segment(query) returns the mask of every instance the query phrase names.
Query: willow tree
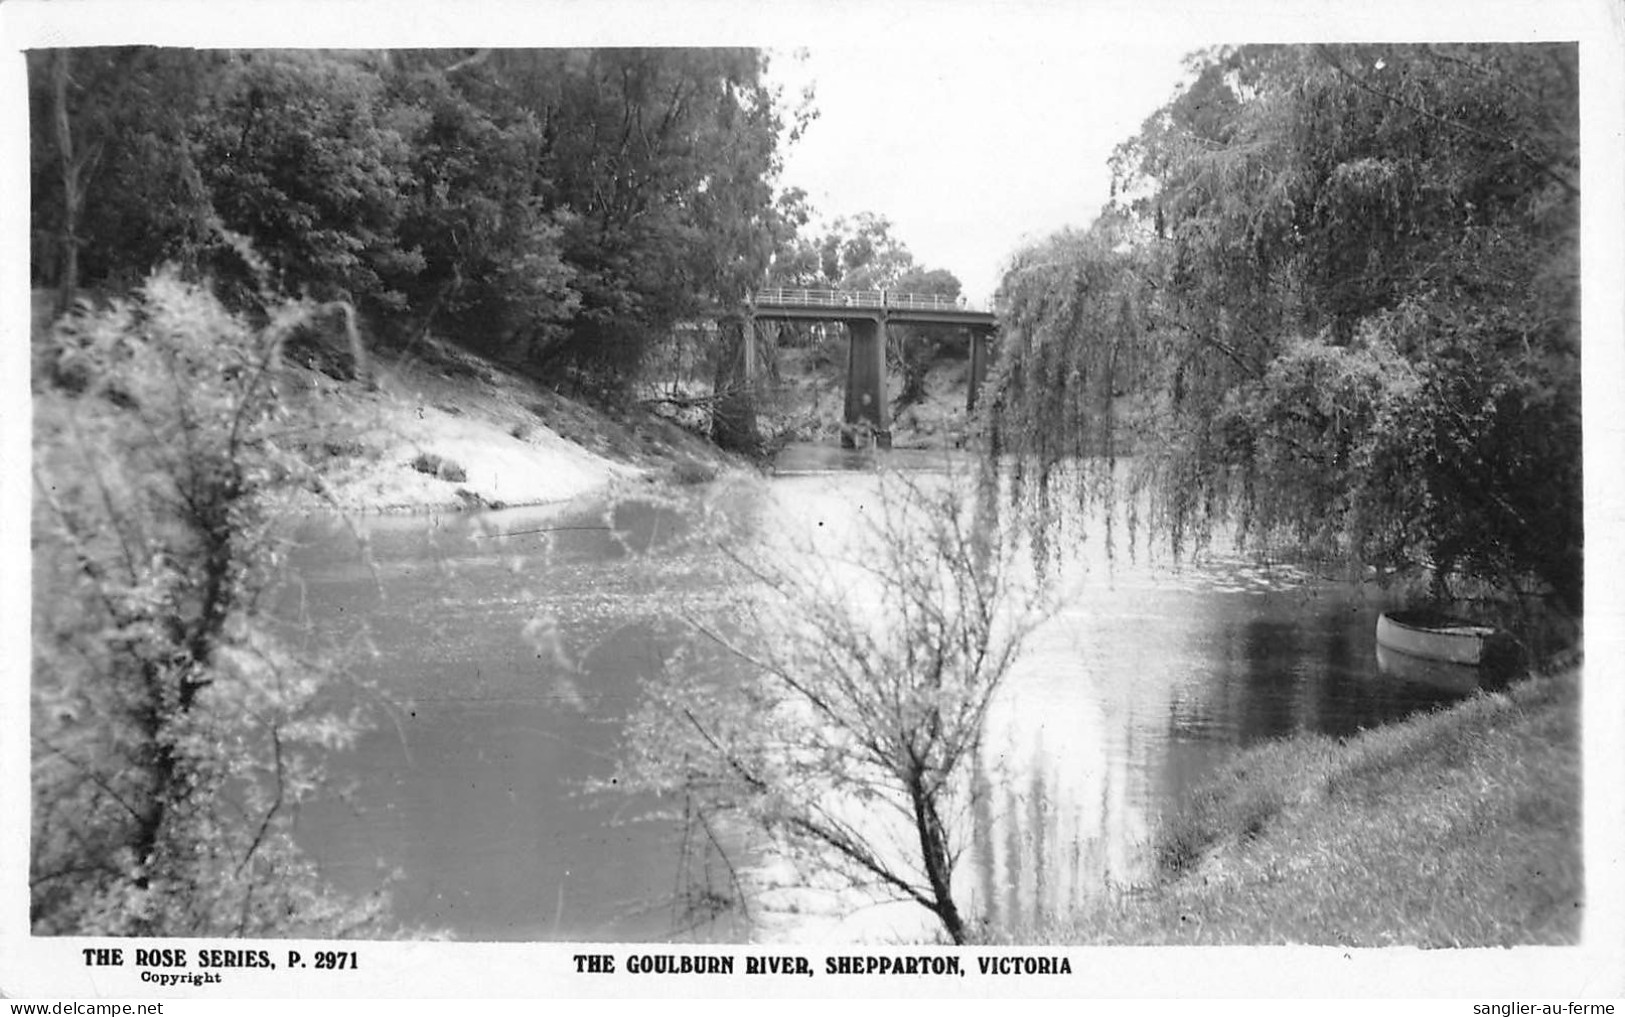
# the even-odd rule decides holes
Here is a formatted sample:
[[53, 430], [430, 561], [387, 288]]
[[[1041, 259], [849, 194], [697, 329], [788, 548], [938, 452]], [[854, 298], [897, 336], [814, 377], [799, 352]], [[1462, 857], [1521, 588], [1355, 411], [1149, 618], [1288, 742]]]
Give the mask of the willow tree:
[[1579, 211], [1576, 52], [1571, 45], [1245, 47], [1204, 52], [1189, 59], [1190, 81], [1113, 156], [1116, 198], [1089, 232], [1055, 237], [1018, 256], [1004, 283], [1008, 306], [996, 428], [1003, 447], [1018, 452], [1040, 500], [1089, 455], [1129, 446], [1155, 522], [1179, 540], [1206, 539], [1221, 522], [1256, 540], [1284, 537], [1311, 549], [1397, 568], [1430, 566], [1436, 579], [1468, 575], [1507, 590], [1541, 590], [1571, 613], [1581, 610], [1582, 548], [1577, 237]]

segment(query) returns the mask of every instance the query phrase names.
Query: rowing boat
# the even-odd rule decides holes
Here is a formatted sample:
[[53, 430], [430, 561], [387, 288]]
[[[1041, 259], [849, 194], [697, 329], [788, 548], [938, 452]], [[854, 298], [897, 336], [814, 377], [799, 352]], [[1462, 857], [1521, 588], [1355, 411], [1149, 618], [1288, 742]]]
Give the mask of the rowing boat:
[[1424, 611], [1397, 611], [1380, 614], [1375, 631], [1379, 647], [1421, 658], [1475, 666], [1484, 661], [1486, 649], [1497, 636], [1498, 631], [1494, 627], [1447, 615]]

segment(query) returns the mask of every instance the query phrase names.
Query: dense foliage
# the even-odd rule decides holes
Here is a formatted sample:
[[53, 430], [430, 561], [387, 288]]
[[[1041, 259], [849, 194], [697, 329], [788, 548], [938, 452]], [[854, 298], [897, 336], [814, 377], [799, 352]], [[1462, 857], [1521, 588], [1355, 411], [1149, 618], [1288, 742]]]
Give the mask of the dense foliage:
[[242, 264], [246, 237], [285, 294], [348, 300], [406, 338], [444, 319], [485, 347], [593, 387], [622, 384], [673, 323], [732, 307], [764, 277], [772, 252], [794, 229], [773, 189], [784, 125], [777, 94], [764, 83], [765, 56], [749, 50], [249, 51], [119, 48], [30, 52], [34, 283], [61, 287], [66, 307], [81, 284], [122, 292], [168, 262], [237, 286], [235, 296], [251, 304], [257, 267]]
[[275, 523], [280, 497], [310, 479], [299, 454], [303, 428], [287, 426], [277, 380], [279, 347], [306, 309], [284, 305], [264, 328], [248, 327], [205, 292], [165, 274], [152, 279], [135, 298], [59, 321], [42, 349], [35, 381], [33, 604], [31, 918], [36, 933], [87, 935], [339, 935], [377, 929], [381, 901], [349, 902], [326, 891], [292, 839], [292, 817], [323, 781], [325, 755], [350, 743], [362, 721], [335, 668], [294, 654], [266, 631], [262, 603], [277, 578], [281, 547]]
[[1279, 539], [1397, 569], [1431, 565], [1440, 593], [1451, 574], [1484, 580], [1505, 591], [1539, 589], [1572, 614], [1581, 611], [1582, 547], [1578, 281], [1578, 153], [1576, 53], [1572, 45], [1375, 46], [1231, 47], [1193, 56], [1188, 83], [1113, 157], [1117, 197], [1088, 231], [1059, 234], [1019, 254], [1005, 279], [1006, 315], [998, 425], [1001, 446], [1021, 453], [1029, 492], [1044, 500], [1075, 480], [1086, 497], [1100, 494], [1112, 476], [1079, 458], [1132, 448], [1152, 517], [1178, 544], [1207, 539], [1226, 520], [1256, 539]]

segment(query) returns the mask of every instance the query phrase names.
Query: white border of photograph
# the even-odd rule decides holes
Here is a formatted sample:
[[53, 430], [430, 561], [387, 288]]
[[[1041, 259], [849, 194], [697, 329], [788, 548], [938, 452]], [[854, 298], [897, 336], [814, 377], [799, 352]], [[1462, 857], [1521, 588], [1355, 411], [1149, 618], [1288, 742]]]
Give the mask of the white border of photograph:
[[[362, 943], [362, 969], [345, 975], [239, 969], [221, 997], [304, 997], [855, 996], [878, 997], [1388, 997], [1547, 1001], [1618, 996], [1625, 988], [1625, 858], [1621, 838], [1625, 777], [1625, 678], [1621, 666], [1625, 621], [1616, 574], [1625, 563], [1620, 468], [1625, 462], [1625, 279], [1621, 279], [1625, 188], [1621, 5], [1613, 1], [1417, 4], [1414, 0], [1248, 3], [949, 0], [945, 2], [562, 2], [207, 2], [203, 0], [9, 0], [0, 6], [0, 105], [6, 154], [0, 188], [0, 472], [7, 567], [0, 599], [5, 651], [0, 710], [0, 994], [37, 998], [218, 998], [209, 989], [159, 989], [124, 972], [85, 964], [83, 950], [135, 943], [30, 936], [27, 885], [29, 614], [28, 188], [24, 48], [124, 44], [257, 48], [293, 47], [715, 45], [893, 48], [981, 43], [1052, 53], [1155, 38], [1200, 45], [1272, 41], [1579, 41], [1582, 72], [1583, 316], [1588, 591], [1584, 699], [1586, 910], [1583, 942], [1576, 947], [1454, 951], [1305, 948], [965, 949], [966, 968], [977, 954], [1067, 955], [1074, 975], [978, 978], [632, 976], [623, 959], [644, 954], [735, 956], [798, 953], [821, 971], [826, 955], [860, 951], [564, 944]], [[319, 943], [182, 941], [162, 945], [312, 951]], [[578, 974], [575, 956], [610, 953], [623, 960], [615, 976]], [[953, 953], [945, 948], [921, 948], [877, 953]]]

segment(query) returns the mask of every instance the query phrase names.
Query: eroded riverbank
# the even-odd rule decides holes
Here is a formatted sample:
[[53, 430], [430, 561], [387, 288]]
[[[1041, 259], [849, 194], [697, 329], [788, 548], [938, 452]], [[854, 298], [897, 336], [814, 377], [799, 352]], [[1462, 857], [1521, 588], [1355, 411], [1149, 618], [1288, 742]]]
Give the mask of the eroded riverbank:
[[669, 480], [685, 483], [709, 478], [729, 469], [749, 469], [747, 463], [672, 423], [641, 409], [614, 411], [569, 399], [529, 378], [449, 344], [425, 336], [407, 352], [379, 354], [371, 365], [373, 384], [336, 380], [314, 370], [288, 369], [291, 408], [294, 413], [316, 409], [335, 422], [314, 453], [324, 482], [322, 497], [310, 505], [350, 513], [414, 513], [560, 504], [618, 483]]

